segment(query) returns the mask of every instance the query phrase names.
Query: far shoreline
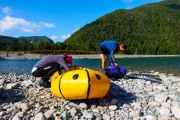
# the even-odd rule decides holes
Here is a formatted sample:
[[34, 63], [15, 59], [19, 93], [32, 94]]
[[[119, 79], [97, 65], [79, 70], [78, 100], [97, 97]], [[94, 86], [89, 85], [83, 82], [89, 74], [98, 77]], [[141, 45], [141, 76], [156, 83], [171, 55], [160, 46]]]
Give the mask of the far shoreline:
[[[27, 60], [36, 59], [40, 59], [45, 56], [50, 55], [52, 54], [33, 54], [21, 52], [11, 52], [7, 53], [7, 51], [0, 51], [0, 60]], [[129, 55], [119, 54], [115, 54], [114, 57], [117, 58], [139, 58], [154, 57], [180, 57], [180, 55]], [[80, 55], [82, 54], [74, 55], [72, 53], [73, 58], [76, 59], [94, 59], [99, 58], [100, 60], [100, 58], [99, 54], [84, 54]], [[61, 55], [63, 54], [58, 54]]]

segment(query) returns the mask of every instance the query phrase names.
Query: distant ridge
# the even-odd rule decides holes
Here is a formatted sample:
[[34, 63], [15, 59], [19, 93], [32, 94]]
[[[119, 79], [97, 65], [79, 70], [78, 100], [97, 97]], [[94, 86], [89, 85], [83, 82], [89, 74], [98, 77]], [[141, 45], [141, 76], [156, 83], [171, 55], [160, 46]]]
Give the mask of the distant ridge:
[[8, 36], [4, 36], [0, 35], [0, 47], [6, 46], [9, 45], [17, 44], [24, 43], [30, 43], [34, 44], [40, 42], [49, 42], [53, 43], [53, 41], [47, 37], [45, 36], [37, 36], [23, 37], [19, 37], [17, 38]]
[[35, 44], [33, 43], [42, 42], [52, 42], [54, 41], [49, 38], [45, 36], [31, 36], [29, 37], [19, 37], [20, 40], [24, 39], [25, 40], [30, 41], [28, 42]]

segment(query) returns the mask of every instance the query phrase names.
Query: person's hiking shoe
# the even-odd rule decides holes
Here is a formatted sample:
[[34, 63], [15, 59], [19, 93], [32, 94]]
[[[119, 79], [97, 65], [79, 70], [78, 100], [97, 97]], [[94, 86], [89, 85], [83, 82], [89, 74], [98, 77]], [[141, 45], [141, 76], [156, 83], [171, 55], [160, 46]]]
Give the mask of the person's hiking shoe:
[[45, 88], [50, 88], [51, 87], [51, 83], [48, 81], [42, 80], [42, 78], [39, 82], [39, 85], [44, 87]]
[[106, 70], [101, 68], [100, 70], [99, 68], [99, 71], [106, 75], [107, 75]]

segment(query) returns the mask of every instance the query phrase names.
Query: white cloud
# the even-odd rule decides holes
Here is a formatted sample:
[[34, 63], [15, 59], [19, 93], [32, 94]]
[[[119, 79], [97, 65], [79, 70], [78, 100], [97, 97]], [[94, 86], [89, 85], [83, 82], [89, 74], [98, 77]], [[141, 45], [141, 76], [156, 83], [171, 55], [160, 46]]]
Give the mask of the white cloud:
[[48, 28], [52, 28], [56, 26], [55, 25], [50, 23], [44, 22], [40, 22], [41, 25]]
[[[54, 35], [50, 37], [54, 42], [63, 42], [72, 35], [69, 33], [59, 36], [56, 36]], [[77, 28], [72, 31], [75, 32], [80, 29], [78, 28]]]
[[34, 32], [30, 29], [26, 28], [22, 28], [22, 31], [27, 33]]
[[57, 42], [63, 42], [72, 35], [70, 34], [64, 34], [66, 35], [57, 36], [53, 35], [49, 37], [56, 43]]
[[10, 30], [19, 30], [23, 32], [34, 32], [39, 30], [44, 27], [46, 28], [50, 28], [55, 27], [55, 25], [50, 23], [42, 22], [37, 23], [35, 22], [26, 21], [26, 20], [22, 18], [18, 18], [7, 16], [6, 16], [0, 20], [0, 33], [3, 33]]
[[67, 35], [63, 35], [62, 34], [61, 39], [65, 39], [64, 40], [70, 37], [72, 35], [70, 34], [65, 34]]
[[35, 23], [29, 22], [21, 18], [16, 18], [8, 16], [7, 16], [5, 17], [1, 20], [0, 21], [0, 27], [1, 25], [0, 29], [0, 33], [1, 31], [2, 33], [7, 31], [9, 30], [18, 29], [24, 32], [27, 32], [27, 28], [28, 29], [29, 29], [28, 31], [35, 31], [33, 30], [39, 28], [39, 25]]
[[52, 36], [50, 37], [53, 41], [54, 40], [58, 39], [58, 36]]
[[2, 13], [7, 14], [11, 14], [12, 13], [12, 9], [6, 6], [7, 7], [3, 7], [2, 9]]

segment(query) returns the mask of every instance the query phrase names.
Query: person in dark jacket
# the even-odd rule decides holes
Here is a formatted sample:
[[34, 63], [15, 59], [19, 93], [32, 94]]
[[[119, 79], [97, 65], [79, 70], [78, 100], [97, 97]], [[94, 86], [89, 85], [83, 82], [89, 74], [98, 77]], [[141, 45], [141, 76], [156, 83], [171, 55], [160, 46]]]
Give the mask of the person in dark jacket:
[[67, 71], [69, 71], [68, 64], [72, 65], [72, 60], [73, 60], [71, 55], [69, 54], [65, 54], [64, 57], [63, 57], [59, 55], [51, 55], [43, 57], [42, 59], [37, 62], [33, 68], [31, 73], [32, 73], [33, 76], [38, 77], [42, 77], [39, 83], [39, 85], [45, 87], [45, 88], [49, 88], [51, 84], [49, 81], [49, 79], [56, 71], [60, 69], [60, 67], [66, 68], [64, 69]]
[[114, 54], [118, 52], [118, 51], [122, 51], [123, 52], [127, 49], [127, 45], [123, 44], [119, 44], [116, 42], [112, 40], [108, 40], [106, 41], [105, 41], [99, 44], [99, 51], [98, 49], [102, 62], [102, 69], [105, 69], [106, 68], [105, 63], [106, 57], [108, 58], [109, 64], [109, 65], [116, 64], [114, 65], [118, 66], [118, 64], [115, 60], [114, 58]]

